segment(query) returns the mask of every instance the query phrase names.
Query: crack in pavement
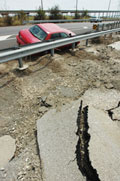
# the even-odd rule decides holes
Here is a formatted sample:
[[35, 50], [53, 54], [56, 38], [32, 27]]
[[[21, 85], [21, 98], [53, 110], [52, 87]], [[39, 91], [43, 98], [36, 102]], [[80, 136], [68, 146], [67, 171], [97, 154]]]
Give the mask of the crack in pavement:
[[88, 123], [88, 106], [86, 106], [83, 108], [82, 109], [83, 103], [81, 100], [80, 106], [78, 111], [77, 124], [78, 129], [76, 133], [76, 134], [79, 138], [76, 147], [76, 158], [78, 167], [81, 172], [86, 178], [87, 181], [100, 181], [99, 176], [96, 169], [93, 168], [89, 157], [89, 153], [88, 146], [89, 148], [90, 135], [88, 133], [89, 126]]

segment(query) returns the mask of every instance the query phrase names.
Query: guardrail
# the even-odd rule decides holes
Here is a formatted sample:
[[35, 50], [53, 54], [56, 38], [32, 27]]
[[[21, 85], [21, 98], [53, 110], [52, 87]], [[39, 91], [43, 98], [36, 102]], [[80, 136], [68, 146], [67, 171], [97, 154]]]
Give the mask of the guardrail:
[[[77, 10], [78, 13], [82, 13], [86, 11], [87, 11], [88, 15], [90, 13], [108, 13], [106, 14], [111, 13], [120, 13], [120, 10]], [[3, 13], [16, 14], [21, 12], [28, 13], [36, 13], [39, 11], [37, 10], [27, 10], [21, 9], [23, 10], [0, 10], [1, 15]], [[74, 10], [60, 10], [61, 13], [76, 13], [76, 9]], [[51, 10], [43, 10], [44, 12], [49, 13], [50, 13]]]
[[[32, 24], [45, 23], [61, 23], [74, 22], [91, 22], [91, 20], [89, 19], [73, 19], [69, 20], [71, 19], [67, 20], [60, 19], [56, 20], [35, 20], [23, 21], [22, 25], [23, 24]], [[113, 19], [104, 19], [101, 21], [116, 21]]]
[[32, 24], [45, 23], [60, 23], [73, 22], [86, 22], [90, 20], [86, 19], [77, 19], [67, 20], [60, 19], [56, 20], [33, 20], [27, 21], [23, 21], [23, 24]]
[[25, 46], [21, 47], [20, 49], [12, 50], [0, 54], [0, 63], [9, 62], [7, 61], [15, 60], [17, 59], [19, 64], [19, 68], [21, 69], [25, 69], [24, 68], [22, 61], [22, 58], [27, 56], [41, 52], [43, 52], [48, 50], [52, 51], [51, 52], [52, 57], [54, 54], [54, 49], [60, 47], [61, 47], [68, 44], [72, 44], [72, 48], [74, 49], [75, 47], [75, 43], [81, 41], [81, 40], [85, 40], [87, 41], [89, 39], [94, 38], [108, 34], [118, 32], [120, 31], [120, 28], [116, 28], [118, 29], [115, 29], [99, 32], [92, 33], [84, 35], [79, 35], [72, 37], [67, 38], [53, 41], [49, 42], [44, 42], [40, 43], [32, 44]]
[[116, 21], [113, 23], [108, 23], [104, 24], [104, 23], [97, 24], [93, 24], [93, 29], [97, 31], [105, 31], [105, 30], [119, 28], [120, 26], [120, 21]]

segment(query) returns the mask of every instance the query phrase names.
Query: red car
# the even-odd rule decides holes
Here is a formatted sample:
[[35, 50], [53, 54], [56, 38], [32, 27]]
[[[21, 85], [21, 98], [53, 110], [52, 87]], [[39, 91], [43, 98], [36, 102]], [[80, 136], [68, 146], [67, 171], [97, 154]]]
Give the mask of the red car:
[[42, 23], [40, 24], [34, 25], [34, 26], [28, 29], [21, 30], [17, 36], [16, 35], [18, 45], [23, 45], [39, 42], [46, 40], [54, 40], [62, 38], [64, 38], [68, 37], [73, 36], [76, 34], [71, 31], [66, 29], [64, 29], [53, 23]]

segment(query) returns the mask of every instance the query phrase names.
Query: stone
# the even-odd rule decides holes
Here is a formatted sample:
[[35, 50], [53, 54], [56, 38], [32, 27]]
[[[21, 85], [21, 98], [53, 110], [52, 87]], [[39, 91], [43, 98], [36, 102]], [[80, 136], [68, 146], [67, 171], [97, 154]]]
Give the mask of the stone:
[[113, 89], [115, 87], [110, 83], [108, 83], [104, 86], [108, 89]]
[[42, 107], [39, 108], [38, 112], [43, 114], [48, 111], [48, 108], [42, 106]]
[[117, 50], [120, 50], [120, 41], [116, 42], [115, 42], [109, 45], [108, 46], [113, 48]]
[[14, 139], [10, 136], [9, 135], [5, 135], [5, 136], [0, 137], [0, 168], [2, 168], [6, 166], [9, 161], [13, 158], [15, 151], [16, 150], [15, 139]]
[[113, 118], [112, 116], [113, 120], [120, 121], [120, 107], [118, 107], [112, 110], [113, 114]]

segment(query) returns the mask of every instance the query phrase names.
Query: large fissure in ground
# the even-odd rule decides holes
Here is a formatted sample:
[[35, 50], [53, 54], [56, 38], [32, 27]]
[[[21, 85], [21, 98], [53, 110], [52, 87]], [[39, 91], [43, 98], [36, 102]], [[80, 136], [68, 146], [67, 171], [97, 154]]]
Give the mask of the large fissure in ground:
[[77, 134], [79, 138], [77, 143], [76, 150], [76, 157], [78, 166], [83, 175], [85, 176], [87, 181], [100, 181], [98, 174], [96, 169], [94, 169], [91, 163], [89, 156], [89, 152], [88, 147], [89, 147], [90, 135], [88, 133], [89, 126], [88, 123], [88, 106], [85, 106], [83, 109], [82, 104], [83, 104], [82, 101], [81, 101], [78, 113], [77, 121], [77, 125], [78, 129], [76, 134]]

